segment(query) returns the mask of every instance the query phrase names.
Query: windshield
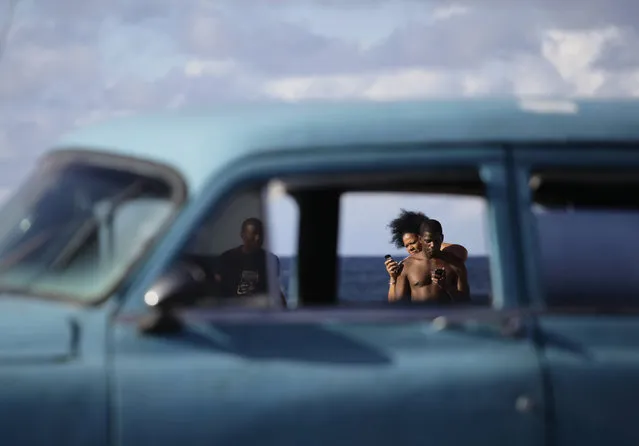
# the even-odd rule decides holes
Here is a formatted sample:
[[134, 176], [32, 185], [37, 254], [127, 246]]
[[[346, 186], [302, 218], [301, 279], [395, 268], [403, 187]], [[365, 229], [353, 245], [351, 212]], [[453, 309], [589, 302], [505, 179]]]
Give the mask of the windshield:
[[0, 291], [11, 291], [46, 296], [54, 296], [88, 302], [97, 299], [120, 280], [149, 242], [174, 213], [178, 204], [172, 185], [165, 178], [123, 169], [122, 165], [93, 165], [84, 161], [57, 163], [43, 163], [0, 211]]

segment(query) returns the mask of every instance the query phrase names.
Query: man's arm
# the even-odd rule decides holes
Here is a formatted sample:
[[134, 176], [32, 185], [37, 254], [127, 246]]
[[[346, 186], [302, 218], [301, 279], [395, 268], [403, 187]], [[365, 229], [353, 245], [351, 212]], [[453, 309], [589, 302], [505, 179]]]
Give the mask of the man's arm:
[[[398, 277], [393, 277], [393, 269], [397, 263], [392, 259], [388, 259], [385, 263], [387, 271], [389, 274], [390, 279], [389, 282], [389, 287], [387, 295], [388, 301], [391, 302], [395, 300], [395, 295], [397, 279]], [[401, 262], [406, 262], [408, 258], [404, 258]]]
[[467, 272], [466, 268], [464, 264], [459, 267], [453, 267], [454, 272], [456, 277], [455, 279], [456, 285], [455, 289], [450, 292], [451, 298], [455, 301], [468, 301], [470, 298], [470, 292], [469, 285], [467, 277]]
[[410, 297], [410, 287], [406, 273], [406, 269], [405, 267], [397, 278], [394, 286], [391, 281], [391, 289], [389, 289], [389, 300], [390, 302], [401, 300], [405, 297]]
[[388, 291], [387, 296], [388, 301], [391, 302], [395, 300], [396, 282], [396, 278], [393, 282], [392, 278], [389, 283], [389, 287]]
[[454, 289], [450, 290], [447, 290], [453, 300], [458, 301], [465, 301], [469, 300], [470, 292], [466, 267], [464, 262], [460, 258], [449, 252], [441, 251], [439, 257], [439, 258], [448, 264], [453, 271], [455, 276], [451, 281], [454, 282]]

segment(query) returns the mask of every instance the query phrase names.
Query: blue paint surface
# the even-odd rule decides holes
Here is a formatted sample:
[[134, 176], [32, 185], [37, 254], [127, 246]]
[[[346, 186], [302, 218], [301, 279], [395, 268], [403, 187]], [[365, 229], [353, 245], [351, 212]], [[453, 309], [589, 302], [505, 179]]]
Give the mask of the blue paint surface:
[[[531, 312], [525, 305], [535, 299], [531, 282], [538, 259], [527, 230], [512, 230], [512, 222], [531, 229], [525, 178], [514, 173], [536, 156], [544, 162], [618, 166], [639, 165], [638, 151], [619, 152], [594, 149], [586, 156], [545, 151], [541, 141], [639, 141], [639, 105], [629, 102], [578, 102], [578, 113], [535, 113], [523, 110], [513, 101], [289, 106], [172, 113], [119, 120], [75, 132], [57, 146], [104, 150], [153, 159], [178, 168], [189, 182], [191, 199], [168, 232], [108, 300], [94, 307], [3, 293], [0, 302], [0, 436], [6, 444], [121, 446], [282, 444], [286, 445], [449, 445], [453, 444], [555, 446], [614, 444], [637, 446], [639, 429], [633, 418], [639, 383], [637, 348], [639, 319], [636, 314], [596, 316], [574, 312], [563, 315]], [[281, 171], [381, 172], [389, 168], [424, 167], [442, 164], [481, 167], [490, 186], [489, 224], [497, 254], [490, 263], [493, 290], [506, 308], [411, 310], [411, 317], [391, 308], [283, 312], [275, 309], [247, 318], [225, 318], [224, 309], [208, 314], [183, 313], [184, 331], [171, 335], [145, 335], [138, 330], [139, 317], [149, 312], [142, 302], [145, 288], [170, 261], [202, 216], [240, 182]], [[539, 142], [541, 146], [507, 164], [503, 150], [471, 148], [480, 141]], [[392, 152], [373, 147], [433, 142], [469, 142], [469, 147], [445, 152], [423, 147], [399, 147]], [[509, 333], [507, 323], [514, 316], [524, 328]], [[246, 159], [246, 172], [235, 163]], [[441, 316], [455, 323], [443, 326]]]
[[185, 175], [192, 192], [197, 194], [211, 176], [220, 172], [235, 161], [256, 154], [278, 150], [307, 151], [317, 147], [336, 148], [348, 146], [352, 153], [371, 145], [395, 145], [426, 142], [531, 141], [610, 140], [639, 140], [639, 104], [631, 101], [574, 101], [577, 107], [576, 113], [528, 111], [516, 100], [464, 100], [448, 101], [369, 103], [267, 104], [255, 106], [228, 106], [195, 111], [173, 111], [122, 118], [76, 130], [57, 143], [58, 148], [90, 148], [152, 159], [173, 166]]

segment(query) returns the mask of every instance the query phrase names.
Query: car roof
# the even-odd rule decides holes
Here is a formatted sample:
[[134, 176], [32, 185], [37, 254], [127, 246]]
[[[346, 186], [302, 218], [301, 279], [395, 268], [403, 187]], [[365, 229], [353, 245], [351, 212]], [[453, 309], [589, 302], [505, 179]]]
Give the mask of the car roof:
[[170, 165], [183, 173], [191, 192], [197, 191], [213, 173], [244, 157], [276, 150], [299, 150], [350, 146], [352, 151], [373, 144], [377, 145], [430, 142], [480, 142], [588, 141], [639, 141], [639, 101], [630, 100], [616, 101], [592, 100], [588, 101], [495, 99], [491, 100], [456, 100], [385, 102], [345, 102], [289, 104], [285, 103], [221, 106], [200, 110], [167, 111], [123, 117], [77, 129], [61, 139], [52, 149], [86, 149], [144, 158]]

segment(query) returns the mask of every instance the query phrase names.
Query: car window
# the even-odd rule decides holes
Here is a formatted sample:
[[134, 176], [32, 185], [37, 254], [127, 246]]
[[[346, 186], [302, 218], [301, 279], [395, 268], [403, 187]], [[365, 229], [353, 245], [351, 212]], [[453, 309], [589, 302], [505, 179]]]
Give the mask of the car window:
[[262, 188], [256, 187], [236, 191], [223, 202], [215, 205], [190, 239], [173, 268], [186, 265], [201, 272], [201, 281], [189, 291], [182, 300], [182, 304], [201, 306], [218, 305], [246, 305], [251, 304], [268, 306], [272, 303], [270, 295], [280, 299], [281, 288], [278, 278], [280, 259], [271, 250], [264, 219]]
[[[339, 299], [343, 301], [387, 301], [390, 278], [384, 267], [384, 256], [388, 254], [398, 261], [422, 257], [424, 249], [414, 231], [418, 230], [419, 213], [440, 222], [443, 232], [442, 250], [453, 254], [465, 261], [472, 302], [486, 305], [491, 299], [489, 260], [490, 253], [485, 224], [486, 214], [486, 204], [484, 197], [448, 194], [378, 192], [350, 192], [342, 195], [340, 203], [339, 252], [340, 265], [339, 286]], [[414, 293], [419, 293], [424, 284], [418, 285], [412, 284]], [[417, 276], [411, 276], [415, 281]]]
[[[186, 265], [191, 277], [186, 288], [165, 288], [170, 300], [180, 306], [235, 306], [258, 305], [295, 307], [300, 304], [390, 305], [408, 303], [481, 305], [492, 306], [494, 299], [490, 259], [496, 246], [490, 241], [488, 228], [495, 226], [489, 219], [485, 185], [476, 168], [460, 169], [442, 169], [428, 173], [423, 171], [382, 174], [295, 176], [273, 178], [266, 183], [249, 187], [240, 185], [222, 201], [215, 200], [175, 261], [159, 279], [158, 284]], [[386, 269], [385, 254], [402, 263], [402, 271], [395, 275]], [[151, 306], [157, 305], [163, 298], [155, 293], [164, 287], [156, 284], [151, 289]], [[316, 301], [297, 301], [301, 297], [308, 300], [308, 286], [321, 290]], [[338, 232], [337, 243], [328, 241], [332, 236]], [[339, 272], [336, 278], [330, 273], [334, 266]], [[309, 248], [309, 239], [317, 249]]]
[[145, 167], [146, 173], [124, 168], [119, 162], [94, 164], [84, 161], [57, 163], [42, 163], [0, 212], [0, 289], [34, 295], [53, 296], [80, 301], [96, 300], [118, 281], [180, 205], [174, 185], [159, 172], [157, 176], [152, 175], [153, 168]]
[[552, 307], [605, 306], [639, 306], [639, 191], [639, 173], [625, 170], [609, 171], [598, 169], [594, 171], [564, 170], [541, 170], [534, 173], [530, 181], [534, 203], [532, 213], [537, 230], [537, 242], [539, 253], [539, 269], [547, 304]]
[[[459, 256], [467, 271], [470, 289], [470, 304], [489, 305], [493, 296], [490, 267], [492, 246], [488, 237], [487, 202], [481, 191], [440, 193], [436, 191], [447, 187], [440, 184], [430, 193], [427, 182], [421, 185], [419, 180], [411, 186], [417, 191], [413, 192], [403, 184], [401, 193], [395, 190], [390, 182], [386, 190], [376, 185], [374, 178], [370, 184], [364, 183], [348, 191], [348, 184], [340, 187], [337, 248], [338, 262], [337, 297], [339, 302], [350, 304], [390, 303], [390, 285], [393, 280], [385, 268], [385, 255], [389, 254], [398, 262], [423, 256], [422, 248], [412, 243], [405, 235], [415, 237], [421, 222], [427, 217], [439, 221], [443, 230], [443, 252]], [[271, 183], [267, 209], [270, 223], [268, 229], [273, 251], [281, 258], [281, 281], [289, 296], [295, 296], [298, 237], [300, 211], [293, 186], [285, 187], [285, 181]], [[317, 265], [317, 280], [323, 280], [322, 275], [328, 265]], [[410, 296], [404, 296], [401, 302], [411, 301]], [[395, 220], [395, 235], [390, 225]], [[414, 284], [415, 293], [419, 293], [418, 286]], [[314, 230], [323, 231], [319, 224]], [[417, 296], [413, 301], [421, 302]]]

